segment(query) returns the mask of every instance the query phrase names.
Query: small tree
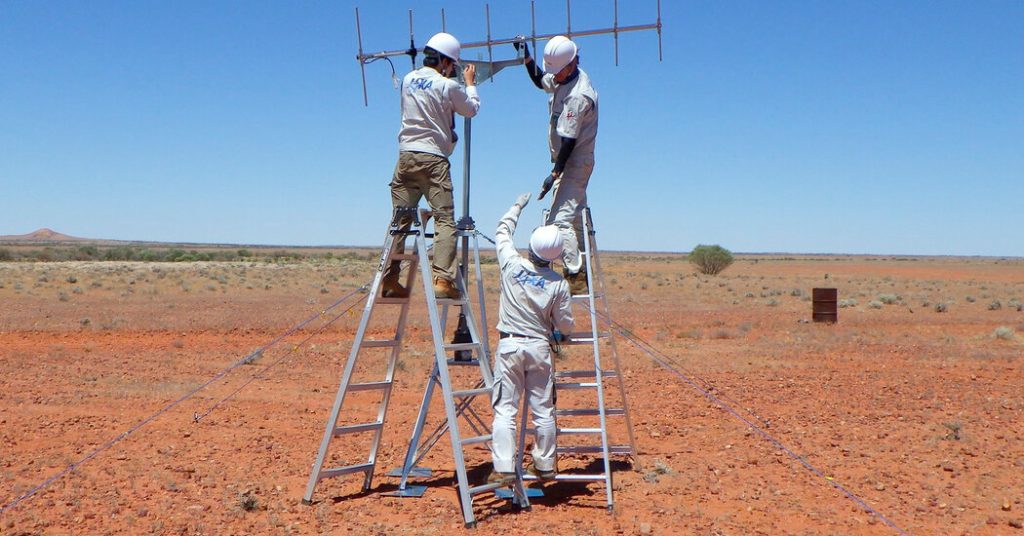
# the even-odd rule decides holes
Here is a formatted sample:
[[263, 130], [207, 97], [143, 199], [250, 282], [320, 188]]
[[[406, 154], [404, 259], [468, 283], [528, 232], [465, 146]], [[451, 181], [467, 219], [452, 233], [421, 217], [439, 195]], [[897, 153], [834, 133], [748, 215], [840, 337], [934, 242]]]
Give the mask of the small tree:
[[716, 275], [728, 267], [734, 260], [730, 251], [718, 245], [698, 245], [689, 253], [688, 260], [695, 265], [700, 272], [707, 275]]

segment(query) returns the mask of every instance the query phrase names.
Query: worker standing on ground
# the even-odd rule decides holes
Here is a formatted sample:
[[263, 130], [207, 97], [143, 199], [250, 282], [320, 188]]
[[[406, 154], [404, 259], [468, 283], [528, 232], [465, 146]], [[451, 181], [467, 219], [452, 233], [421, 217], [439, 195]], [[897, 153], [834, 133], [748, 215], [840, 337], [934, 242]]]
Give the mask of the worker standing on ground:
[[[424, 195], [433, 213], [434, 233], [433, 284], [437, 298], [459, 299], [462, 295], [455, 284], [456, 272], [456, 247], [453, 190], [448, 159], [458, 139], [455, 130], [455, 113], [467, 117], [476, 116], [480, 103], [475, 84], [475, 67], [470, 63], [463, 70], [466, 87], [451, 79], [459, 66], [460, 42], [453, 36], [443, 32], [430, 37], [424, 49], [424, 66], [407, 74], [401, 84], [401, 128], [399, 134], [399, 156], [390, 185], [393, 207], [415, 207]], [[391, 262], [384, 275], [382, 296], [387, 297], [407, 297], [410, 291], [400, 284], [400, 262]], [[411, 217], [400, 221], [403, 231], [411, 226]], [[396, 241], [395, 252], [403, 253], [404, 241]]]
[[528, 400], [536, 435], [529, 472], [542, 479], [551, 479], [557, 474], [556, 453], [556, 427], [554, 415], [554, 371], [549, 340], [554, 332], [568, 333], [573, 324], [570, 293], [566, 281], [550, 268], [550, 262], [562, 255], [564, 239], [559, 229], [551, 224], [537, 228], [530, 237], [529, 258], [523, 258], [513, 246], [513, 236], [521, 212], [528, 202], [531, 194], [522, 194], [499, 222], [495, 236], [500, 274], [499, 343], [495, 358], [495, 371], [492, 398], [494, 413], [492, 432], [494, 470], [489, 478], [489, 482], [507, 482], [514, 478], [517, 446], [516, 419], [521, 398], [525, 392]]
[[565, 36], [555, 36], [544, 47], [544, 70], [540, 68], [530, 55], [525, 41], [514, 43], [517, 49], [521, 46], [524, 50], [526, 70], [534, 84], [551, 95], [549, 102], [549, 146], [553, 169], [543, 181], [540, 199], [554, 186], [554, 191], [551, 208], [545, 223], [557, 225], [565, 234], [565, 247], [563, 255], [564, 274], [569, 283], [573, 295], [586, 294], [588, 290], [586, 269], [580, 252], [586, 239], [582, 232], [582, 209], [587, 206], [586, 190], [595, 164], [594, 152], [598, 125], [598, 95], [586, 73], [578, 67], [579, 59], [577, 45]]

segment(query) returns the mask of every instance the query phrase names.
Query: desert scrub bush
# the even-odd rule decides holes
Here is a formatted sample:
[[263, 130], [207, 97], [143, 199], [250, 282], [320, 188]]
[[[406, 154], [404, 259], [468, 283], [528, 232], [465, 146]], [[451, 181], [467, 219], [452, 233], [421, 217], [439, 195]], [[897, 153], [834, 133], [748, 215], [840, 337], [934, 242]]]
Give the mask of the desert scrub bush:
[[0, 262], [8, 262], [13, 261], [14, 257], [12, 253], [9, 249], [5, 248], [0, 248]]
[[948, 311], [948, 307], [946, 303], [937, 303], [934, 307], [934, 311], [937, 313], [944, 313]]
[[967, 295], [964, 300], [970, 303], [974, 303], [976, 300], [973, 296], [969, 295]]
[[844, 299], [840, 300], [838, 304], [840, 308], [855, 307], [858, 302], [854, 299]]
[[1014, 336], [1014, 331], [1012, 328], [1005, 326], [1001, 326], [996, 328], [993, 333], [995, 337], [1000, 340], [1013, 340]]
[[733, 255], [726, 249], [718, 245], [697, 245], [689, 254], [687, 258], [689, 262], [695, 265], [700, 273], [707, 275], [716, 275], [720, 273], [733, 263]]
[[868, 307], [872, 308], [873, 309], [880, 309], [883, 307], [883, 303], [877, 300], [873, 300], [868, 303]]
[[878, 301], [886, 305], [890, 305], [898, 303], [901, 299], [899, 295], [893, 294], [880, 294], [877, 298]]
[[1002, 303], [998, 300], [994, 300], [989, 304], [988, 309], [992, 311], [999, 310], [1002, 308]]

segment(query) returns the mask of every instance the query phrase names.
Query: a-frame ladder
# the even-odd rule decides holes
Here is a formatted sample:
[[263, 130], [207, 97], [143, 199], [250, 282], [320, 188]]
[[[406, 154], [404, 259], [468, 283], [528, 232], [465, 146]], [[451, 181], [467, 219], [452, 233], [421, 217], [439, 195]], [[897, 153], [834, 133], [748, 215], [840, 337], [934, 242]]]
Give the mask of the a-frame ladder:
[[[557, 451], [559, 455], [598, 455], [604, 471], [590, 474], [560, 473], [555, 477], [556, 481], [604, 482], [606, 491], [606, 504], [609, 511], [614, 507], [611, 455], [628, 455], [636, 464], [636, 446], [620, 361], [611, 329], [600, 329], [598, 316], [610, 321], [610, 316], [603, 273], [597, 251], [596, 238], [589, 206], [582, 210], [582, 226], [585, 239], [582, 253], [587, 275], [588, 293], [571, 296], [577, 313], [584, 308], [589, 314], [590, 330], [571, 333], [563, 345], [591, 346], [593, 354], [592, 367], [555, 372], [555, 390], [560, 396], [555, 412], [557, 425], [558, 443]], [[608, 417], [623, 417], [628, 440], [628, 444], [612, 444], [608, 437]], [[591, 399], [593, 406], [565, 408], [568, 390], [594, 393]], [[617, 388], [621, 406], [606, 407], [606, 379]], [[526, 435], [535, 431], [522, 426], [520, 435], [517, 467], [522, 467]], [[600, 441], [587, 444], [563, 445], [569, 436], [580, 437], [598, 437]], [[602, 359], [602, 341], [606, 341], [611, 360]], [[590, 426], [565, 426], [568, 420]], [[524, 480], [536, 480], [535, 476], [526, 474]], [[522, 415], [526, 414], [527, 408], [524, 401]]]
[[[457, 420], [475, 396], [490, 396], [492, 379], [487, 351], [476, 323], [460, 269], [456, 284], [461, 292], [461, 299], [438, 299], [433, 291], [431, 265], [426, 244], [425, 225], [414, 207], [396, 209], [380, 257], [380, 261], [342, 377], [316, 460], [312, 469], [303, 502], [310, 505], [317, 485], [323, 479], [357, 473], [364, 473], [363, 491], [370, 490], [406, 322], [411, 298], [383, 298], [380, 294], [385, 268], [393, 261], [410, 262], [404, 287], [413, 290], [418, 266], [431, 327], [435, 361], [423, 403], [428, 403], [435, 384], [440, 385], [446, 413], [445, 428], [451, 440], [453, 458], [465, 524], [475, 526], [471, 497], [509, 484], [488, 484], [473, 487], [469, 485], [463, 448], [468, 445], [489, 442], [491, 438], [487, 429], [475, 429], [477, 436], [462, 438]], [[358, 463], [332, 468], [324, 468], [331, 441], [336, 436], [373, 432], [366, 457]], [[338, 426], [347, 392], [378, 390], [382, 394], [374, 421]], [[481, 370], [481, 379], [470, 389], [453, 389], [446, 353], [457, 351], [469, 352]], [[383, 348], [389, 350], [384, 379], [379, 381], [351, 383], [357, 362], [364, 349]], [[396, 326], [393, 338], [373, 340], [366, 339], [367, 329], [376, 305], [397, 305]], [[439, 305], [446, 316], [449, 306], [461, 306], [470, 335], [470, 342], [445, 343], [443, 318]], [[524, 507], [529, 506], [520, 478], [512, 485], [516, 503]], [[415, 240], [414, 252], [410, 254], [395, 253], [396, 240], [405, 241], [409, 236]], [[408, 230], [402, 230], [400, 223], [404, 217], [412, 222]], [[479, 259], [477, 254], [477, 275], [479, 280]], [[421, 421], [425, 414], [421, 407]]]

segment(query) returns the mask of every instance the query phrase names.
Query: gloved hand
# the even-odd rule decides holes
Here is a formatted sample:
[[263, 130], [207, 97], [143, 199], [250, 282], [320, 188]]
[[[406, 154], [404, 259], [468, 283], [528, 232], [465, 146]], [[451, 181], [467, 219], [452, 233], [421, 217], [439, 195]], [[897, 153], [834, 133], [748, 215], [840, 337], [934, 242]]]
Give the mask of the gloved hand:
[[520, 210], [524, 208], [528, 204], [531, 194], [529, 193], [524, 193], [519, 196], [516, 200], [514, 206], [520, 207]]
[[538, 201], [544, 198], [544, 197], [552, 187], [555, 180], [555, 175], [550, 174], [545, 177], [542, 186], [542, 188], [538, 197]]
[[[530, 54], [529, 49], [525, 40], [523, 41], [515, 41], [512, 43], [517, 52], [522, 48], [524, 53], [524, 59], [530, 58]], [[519, 37], [521, 36], [516, 36]]]

